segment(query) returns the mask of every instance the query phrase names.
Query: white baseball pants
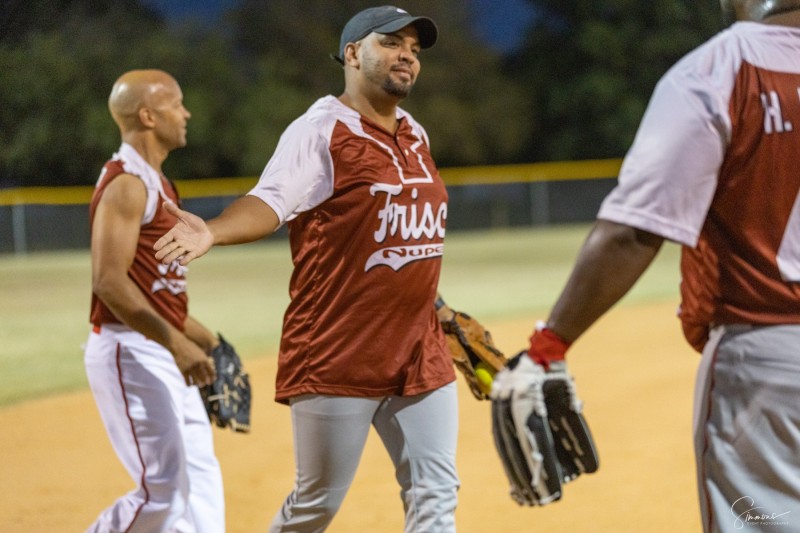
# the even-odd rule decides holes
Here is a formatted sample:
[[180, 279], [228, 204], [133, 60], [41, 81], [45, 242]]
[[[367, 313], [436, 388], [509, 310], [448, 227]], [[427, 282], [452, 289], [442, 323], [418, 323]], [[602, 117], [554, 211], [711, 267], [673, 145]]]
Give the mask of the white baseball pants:
[[93, 533], [120, 532], [141, 532], [220, 533], [225, 531], [224, 500], [221, 471], [214, 452], [210, 423], [197, 388], [187, 386], [170, 352], [157, 343], [124, 326], [118, 325], [104, 325], [90, 334], [85, 351], [85, 365], [89, 383], [113, 448], [137, 487], [120, 498], [100, 514], [96, 521], [87, 531]]

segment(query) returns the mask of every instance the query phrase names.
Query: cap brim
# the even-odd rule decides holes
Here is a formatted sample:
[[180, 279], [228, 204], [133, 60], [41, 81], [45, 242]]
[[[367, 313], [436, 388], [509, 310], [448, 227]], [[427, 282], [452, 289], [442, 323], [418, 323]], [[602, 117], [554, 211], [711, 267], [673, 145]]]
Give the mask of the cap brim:
[[380, 26], [373, 29], [373, 32], [386, 34], [395, 32], [412, 24], [417, 30], [421, 48], [426, 49], [432, 47], [436, 42], [438, 38], [438, 29], [433, 20], [427, 17], [403, 17]]
[[[405, 16], [369, 30], [368, 34], [373, 32], [385, 34], [393, 33], [413, 24], [417, 32], [421, 48], [426, 49], [431, 47], [437, 42], [438, 36], [438, 28], [432, 19], [423, 16], [417, 17]], [[343, 49], [339, 55], [334, 54], [330, 54], [331, 58], [344, 66]], [[367, 36], [365, 35], [359, 38]]]

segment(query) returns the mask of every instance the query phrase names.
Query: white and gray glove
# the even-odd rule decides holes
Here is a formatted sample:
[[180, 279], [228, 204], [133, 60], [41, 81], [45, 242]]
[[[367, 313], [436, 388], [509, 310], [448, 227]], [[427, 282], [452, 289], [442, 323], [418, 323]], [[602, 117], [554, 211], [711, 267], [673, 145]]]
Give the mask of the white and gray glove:
[[508, 366], [495, 376], [490, 396], [492, 403], [492, 427], [495, 444], [509, 482], [511, 497], [521, 505], [544, 505], [560, 499], [562, 495], [562, 484], [573, 480], [583, 473], [594, 473], [598, 467], [598, 457], [590, 431], [582, 415], [582, 402], [578, 399], [573, 381], [563, 360], [551, 362], [546, 369], [532, 360], [525, 350], [509, 360]]

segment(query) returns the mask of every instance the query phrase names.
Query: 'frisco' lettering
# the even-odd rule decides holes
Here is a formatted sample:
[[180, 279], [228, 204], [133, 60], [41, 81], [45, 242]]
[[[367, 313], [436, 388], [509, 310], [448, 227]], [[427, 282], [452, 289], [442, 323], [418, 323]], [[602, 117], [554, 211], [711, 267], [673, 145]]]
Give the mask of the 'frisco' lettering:
[[[447, 203], [441, 203], [435, 213], [433, 207], [430, 202], [424, 202], [421, 216], [419, 215], [417, 205], [403, 205], [392, 202], [392, 198], [399, 195], [403, 190], [402, 184], [392, 185], [379, 183], [371, 186], [370, 191], [371, 195], [376, 197], [378, 193], [386, 193], [386, 202], [384, 206], [378, 213], [380, 224], [379, 228], [374, 234], [375, 241], [379, 243], [384, 242], [387, 236], [396, 236], [399, 230], [400, 237], [404, 240], [412, 239], [417, 240], [424, 236], [429, 239], [435, 237], [444, 238], [445, 233], [444, 222], [447, 217]], [[412, 192], [412, 198], [416, 198], [416, 188]]]

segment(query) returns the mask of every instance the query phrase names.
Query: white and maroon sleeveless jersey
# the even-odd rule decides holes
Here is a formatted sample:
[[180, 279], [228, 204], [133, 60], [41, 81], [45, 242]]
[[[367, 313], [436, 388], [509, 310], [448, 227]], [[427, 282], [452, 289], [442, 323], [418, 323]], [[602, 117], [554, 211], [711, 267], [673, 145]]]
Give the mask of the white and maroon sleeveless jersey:
[[311, 393], [351, 396], [413, 395], [432, 390], [456, 379], [433, 305], [439, 280], [447, 212], [447, 192], [429, 151], [428, 138], [423, 128], [407, 113], [398, 109], [399, 128], [393, 136], [332, 96], [322, 98], [287, 128], [255, 188], [249, 193], [264, 200], [288, 226], [294, 267], [290, 283], [290, 303], [284, 319], [275, 399], [284, 402], [295, 395]]
[[[188, 300], [185, 275], [189, 268], [180, 265], [177, 261], [166, 267], [154, 258], [153, 244], [174, 226], [177, 220], [163, 208], [162, 203], [168, 201], [179, 203], [178, 196], [171, 183], [150, 166], [129, 144], [123, 143], [119, 150], [104, 166], [95, 188], [90, 205], [90, 220], [93, 227], [96, 208], [108, 184], [121, 174], [129, 174], [139, 177], [147, 188], [147, 199], [134, 260], [128, 272], [130, 278], [142, 292], [156, 311], [178, 329], [183, 331], [187, 312]], [[90, 320], [96, 326], [105, 323], [119, 323], [121, 322], [93, 292], [92, 297]]]
[[740, 21], [683, 58], [659, 82], [620, 173], [619, 184], [603, 204], [597, 217], [637, 227], [683, 244], [680, 315], [687, 340], [697, 349], [701, 349], [711, 325], [737, 323], [760, 324], [800, 323], [800, 166], [795, 158], [800, 157], [800, 29]]

